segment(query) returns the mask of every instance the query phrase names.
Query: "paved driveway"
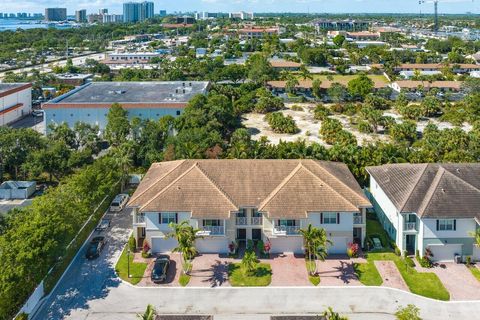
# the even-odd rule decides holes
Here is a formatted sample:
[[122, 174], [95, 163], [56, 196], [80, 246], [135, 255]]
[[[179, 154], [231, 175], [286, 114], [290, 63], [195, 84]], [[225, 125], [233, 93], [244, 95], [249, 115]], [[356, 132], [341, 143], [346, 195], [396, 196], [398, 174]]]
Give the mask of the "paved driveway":
[[450, 294], [450, 300], [480, 300], [480, 282], [471, 273], [464, 264], [446, 263], [441, 263], [441, 264], [431, 269], [427, 269], [428, 272], [434, 272], [440, 279]]
[[194, 258], [191, 274], [191, 278], [188, 287], [211, 287], [230, 286], [228, 279], [228, 264], [234, 260], [222, 256], [218, 254], [202, 254]]
[[107, 244], [101, 254], [99, 258], [91, 261], [85, 259], [83, 252], [76, 257], [66, 275], [35, 315], [34, 319], [42, 320], [47, 319], [51, 320], [62, 319], [70, 315], [72, 310], [76, 310], [89, 309], [89, 305], [91, 301], [105, 299], [111, 292], [119, 286], [121, 282], [116, 276], [114, 269], [115, 264], [118, 259], [131, 231], [131, 223], [132, 219], [130, 210], [125, 209], [121, 212], [116, 214], [108, 214], [107, 217], [112, 219], [110, 228], [104, 232], [107, 240]]
[[272, 269], [272, 279], [271, 286], [310, 286], [311, 284], [308, 279], [308, 272], [307, 272], [305, 260], [303, 255], [295, 255], [291, 253], [284, 254], [278, 255], [273, 255], [270, 259], [262, 260], [262, 262], [266, 262], [270, 264]]
[[172, 253], [168, 255], [170, 259], [170, 263], [169, 268], [167, 274], [167, 278], [165, 282], [158, 284], [151, 282], [151, 272], [154, 266], [155, 258], [148, 259], [148, 265], [145, 271], [144, 276], [141, 281], [136, 285], [141, 286], [150, 286], [154, 287], [169, 286], [179, 286], [178, 280], [182, 270], [180, 254], [176, 253]]
[[320, 276], [321, 281], [319, 286], [360, 286], [362, 285], [355, 274], [353, 266], [354, 261], [350, 259], [346, 258], [342, 256], [334, 257], [336, 256], [331, 256], [324, 261], [318, 261], [318, 272]]
[[375, 266], [383, 280], [382, 286], [390, 287], [395, 288], [406, 291], [410, 291], [398, 269], [394, 261], [374, 261]]

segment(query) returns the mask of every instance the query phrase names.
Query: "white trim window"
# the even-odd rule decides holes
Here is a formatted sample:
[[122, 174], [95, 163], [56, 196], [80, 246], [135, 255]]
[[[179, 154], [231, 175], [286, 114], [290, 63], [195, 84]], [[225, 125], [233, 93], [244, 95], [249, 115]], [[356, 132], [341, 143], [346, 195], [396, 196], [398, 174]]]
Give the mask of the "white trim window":
[[337, 224], [337, 213], [323, 213], [323, 219], [322, 223], [325, 224]]
[[455, 230], [455, 220], [453, 219], [439, 219], [438, 222], [438, 230], [441, 231], [451, 231]]
[[161, 213], [161, 224], [167, 224], [167, 225], [171, 223], [176, 223], [176, 213]]

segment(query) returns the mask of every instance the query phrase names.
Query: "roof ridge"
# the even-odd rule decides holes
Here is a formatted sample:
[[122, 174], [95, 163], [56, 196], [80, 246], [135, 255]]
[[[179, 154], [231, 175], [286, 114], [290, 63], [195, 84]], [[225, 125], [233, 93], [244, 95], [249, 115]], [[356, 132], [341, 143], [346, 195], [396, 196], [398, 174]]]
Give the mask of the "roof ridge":
[[428, 163], [423, 163], [425, 164], [420, 164], [424, 167], [420, 174], [419, 174], [417, 179], [415, 183], [413, 185], [411, 189], [408, 193], [400, 207], [399, 212], [403, 212], [404, 208], [408, 202], [413, 192], [416, 188], [429, 165]]
[[203, 175], [213, 184], [215, 188], [217, 188], [220, 193], [235, 207], [238, 208], [238, 205], [235, 204], [233, 200], [223, 189], [218, 183], [211, 178], [203, 168], [202, 169], [198, 162], [198, 160], [195, 164], [196, 166]]
[[269, 203], [272, 199], [283, 187], [295, 174], [297, 172], [303, 167], [301, 160], [297, 165], [280, 183], [260, 204], [258, 208], [259, 211]]
[[[147, 188], [134, 197], [131, 197], [129, 201], [129, 202], [133, 202], [134, 201], [144, 194], [149, 190], [156, 184], [161, 181], [166, 177], [169, 175], [182, 164], [186, 162], [188, 160], [183, 159], [177, 162], [179, 163], [171, 169], [164, 175], [160, 178], [153, 182], [151, 186], [148, 188]], [[161, 164], [157, 162], [156, 165], [160, 165]]]
[[417, 215], [422, 216], [426, 208], [430, 203], [432, 199], [434, 192], [441, 180], [446, 171], [444, 167], [440, 166], [429, 188], [425, 194], [425, 196], [418, 210]]
[[169, 184], [166, 186], [156, 194], [141, 207], [140, 206], [140, 210], [141, 210], [148, 205], [155, 199], [164, 192], [168, 189], [175, 183], [178, 181], [193, 169], [194, 169], [196, 165], [196, 161], [193, 165], [186, 170]]
[[[353, 192], [356, 196], [362, 200], [368, 200], [359, 194], [353, 189], [341, 180], [339, 179], [328, 170], [321, 166], [319, 161], [313, 160], [311, 160], [312, 162], [316, 164], [317, 168], [318, 166], [322, 171], [326, 173], [348, 189]], [[346, 198], [342, 196], [342, 197], [346, 199]], [[349, 168], [348, 171], [350, 172]], [[351, 203], [350, 200], [349, 202]]]
[[443, 166], [443, 164], [439, 165], [449, 174], [453, 176], [456, 179], [460, 181], [464, 184], [465, 184], [478, 191], [479, 193], [480, 191], [480, 189], [471, 184], [465, 180], [452, 173], [452, 172]]

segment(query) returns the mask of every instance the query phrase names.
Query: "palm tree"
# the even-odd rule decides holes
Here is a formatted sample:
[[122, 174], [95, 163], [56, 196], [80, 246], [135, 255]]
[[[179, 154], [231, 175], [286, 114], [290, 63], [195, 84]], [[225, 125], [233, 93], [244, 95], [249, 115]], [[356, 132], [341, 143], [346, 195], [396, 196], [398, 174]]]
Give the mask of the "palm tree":
[[[317, 228], [309, 224], [307, 228], [298, 230], [304, 239], [304, 244], [305, 250], [307, 254], [309, 263], [308, 266], [308, 270], [311, 275], [315, 275], [317, 272], [316, 258], [317, 259], [324, 261], [327, 255], [327, 244], [333, 244], [327, 237], [325, 229], [321, 228]], [[312, 264], [315, 265], [313, 269], [311, 268]]]
[[201, 238], [196, 234], [201, 230], [195, 229], [189, 225], [188, 221], [183, 221], [180, 223], [170, 223], [169, 226], [172, 230], [168, 237], [176, 239], [178, 244], [172, 251], [180, 253], [182, 260], [182, 268], [185, 274], [189, 274], [191, 267], [191, 260], [196, 256], [198, 252], [195, 246], [196, 239]]
[[477, 228], [475, 232], [472, 232], [469, 234], [475, 238], [474, 241], [474, 245], [477, 245], [475, 246], [480, 247], [480, 228]]
[[121, 191], [123, 192], [129, 174], [129, 170], [133, 167], [133, 153], [134, 153], [132, 145], [128, 143], [124, 143], [114, 150], [114, 159], [116, 164], [121, 172]]
[[250, 274], [256, 269], [257, 265], [257, 258], [255, 253], [252, 249], [252, 251], [249, 251], [245, 252], [243, 259], [242, 257], [241, 265], [242, 269], [247, 273], [251, 273]]
[[143, 314], [139, 314], [136, 316], [140, 319], [145, 320], [154, 320], [156, 315], [156, 311], [154, 307], [150, 304], [148, 304], [146, 309], [144, 313]]

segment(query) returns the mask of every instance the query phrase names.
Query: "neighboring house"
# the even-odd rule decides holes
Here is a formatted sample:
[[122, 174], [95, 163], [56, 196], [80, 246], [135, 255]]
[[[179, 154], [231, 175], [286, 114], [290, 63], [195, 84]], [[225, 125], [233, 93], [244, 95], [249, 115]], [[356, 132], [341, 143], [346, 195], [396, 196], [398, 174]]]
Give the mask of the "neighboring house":
[[165, 116], [178, 116], [182, 114], [190, 99], [199, 94], [207, 94], [209, 87], [209, 82], [189, 81], [182, 81], [160, 82], [150, 81], [146, 82], [91, 82], [70, 91], [43, 104], [46, 127], [52, 123], [58, 124], [65, 123], [70, 127], [74, 126], [77, 121], [93, 125], [98, 125], [100, 130], [104, 130], [107, 123], [107, 115], [112, 104], [119, 103], [128, 113], [130, 119], [136, 117], [143, 119], [157, 120]]
[[31, 95], [32, 85], [29, 83], [0, 83], [0, 126], [6, 125], [15, 121], [31, 113], [32, 107], [32, 93]]
[[199, 229], [203, 239], [197, 240], [196, 246], [200, 253], [224, 253], [228, 251], [228, 245], [233, 242], [245, 243], [248, 239], [270, 241], [273, 252], [303, 253], [303, 240], [298, 231], [310, 224], [327, 229], [327, 236], [334, 242], [328, 252], [334, 254], [345, 254], [349, 242], [363, 243], [366, 231], [365, 212], [371, 205], [345, 164], [339, 163], [309, 160], [179, 160], [152, 164], [127, 206], [133, 207], [133, 233], [139, 247], [146, 239], [154, 253], [171, 251], [176, 245], [176, 240], [167, 236], [171, 231], [169, 223], [187, 221], [194, 227]]
[[0, 186], [0, 199], [10, 200], [13, 199], [28, 199], [36, 190], [36, 181], [4, 181]]
[[370, 186], [371, 200], [378, 217], [386, 231], [395, 242], [401, 251], [406, 250], [411, 253], [419, 252], [422, 257], [427, 247], [432, 251], [434, 261], [452, 261], [457, 253], [465, 260], [466, 256], [473, 256], [475, 260], [480, 260], [480, 250], [474, 244], [474, 237], [470, 234], [480, 227], [480, 164], [392, 164], [375, 167], [367, 167], [367, 171], [370, 175]]
[[399, 93], [402, 92], [417, 92], [422, 90], [427, 92], [432, 89], [436, 89], [442, 92], [461, 92], [462, 88], [463, 81], [434, 81], [430, 82], [426, 81], [403, 80], [399, 80], [394, 82], [390, 85], [392, 89]]
[[282, 59], [270, 59], [269, 61], [273, 69], [279, 70], [297, 71], [301, 68], [301, 63], [286, 60]]

